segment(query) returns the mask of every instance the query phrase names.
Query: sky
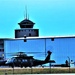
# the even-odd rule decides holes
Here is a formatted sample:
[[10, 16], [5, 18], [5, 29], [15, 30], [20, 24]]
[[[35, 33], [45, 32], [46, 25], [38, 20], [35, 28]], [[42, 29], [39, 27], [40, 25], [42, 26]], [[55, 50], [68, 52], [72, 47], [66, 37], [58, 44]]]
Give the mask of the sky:
[[29, 15], [29, 19], [35, 23], [36, 23], [34, 27], [35, 29], [39, 29], [39, 36], [54, 36], [75, 35], [75, 0], [0, 0], [0, 38], [13, 38], [15, 37], [15, 33], [14, 30], [16, 29], [20, 29], [20, 28], [18, 24], [20, 22], [23, 20], [24, 20], [24, 16], [26, 12], [25, 11], [25, 6], [27, 6], [27, 12]]

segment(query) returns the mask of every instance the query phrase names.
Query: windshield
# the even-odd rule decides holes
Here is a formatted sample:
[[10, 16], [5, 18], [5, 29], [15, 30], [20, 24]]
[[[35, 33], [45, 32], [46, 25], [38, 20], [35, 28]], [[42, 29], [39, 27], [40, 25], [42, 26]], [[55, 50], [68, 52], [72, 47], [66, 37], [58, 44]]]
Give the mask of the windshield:
[[8, 58], [7, 62], [13, 62], [15, 58], [14, 57], [9, 59]]

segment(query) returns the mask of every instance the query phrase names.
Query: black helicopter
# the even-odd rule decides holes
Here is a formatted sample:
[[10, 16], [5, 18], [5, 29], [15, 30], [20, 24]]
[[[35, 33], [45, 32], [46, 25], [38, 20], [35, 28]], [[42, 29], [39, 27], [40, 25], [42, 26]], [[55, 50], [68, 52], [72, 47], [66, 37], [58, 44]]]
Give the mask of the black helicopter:
[[34, 59], [33, 56], [28, 56], [23, 52], [18, 52], [17, 56], [13, 57], [5, 63], [6, 65], [12, 67], [12, 68], [15, 67], [22, 67], [20, 68], [25, 67], [31, 67], [41, 65], [42, 67], [43, 64], [50, 63], [55, 63], [55, 61], [54, 60], [50, 60], [50, 55], [51, 57], [52, 52], [48, 51], [47, 54], [48, 52], [47, 58], [46, 56], [45, 60], [42, 60]]

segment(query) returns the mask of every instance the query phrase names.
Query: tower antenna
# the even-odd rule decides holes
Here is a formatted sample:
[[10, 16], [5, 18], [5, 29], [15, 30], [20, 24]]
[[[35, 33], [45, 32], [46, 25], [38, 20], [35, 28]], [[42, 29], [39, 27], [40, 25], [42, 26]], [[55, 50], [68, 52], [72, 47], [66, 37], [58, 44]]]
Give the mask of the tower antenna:
[[24, 11], [24, 20], [25, 18], [25, 9]]
[[29, 13], [28, 15], [28, 20], [29, 18]]
[[27, 18], [27, 6], [25, 7], [26, 13], [26, 20]]
[[24, 20], [26, 18], [27, 20], [27, 6], [25, 6], [24, 16]]

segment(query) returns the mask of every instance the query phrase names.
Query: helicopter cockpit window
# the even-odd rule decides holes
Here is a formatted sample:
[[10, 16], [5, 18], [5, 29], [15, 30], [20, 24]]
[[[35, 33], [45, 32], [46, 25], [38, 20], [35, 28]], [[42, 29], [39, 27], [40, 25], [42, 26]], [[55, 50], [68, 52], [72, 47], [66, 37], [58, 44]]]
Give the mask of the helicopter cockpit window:
[[11, 60], [12, 59], [8, 59], [7, 62], [10, 62]]
[[10, 58], [10, 60], [9, 58], [7, 62], [13, 62], [14, 60], [14, 58]]
[[12, 61], [14, 61], [14, 58], [11, 58]]

